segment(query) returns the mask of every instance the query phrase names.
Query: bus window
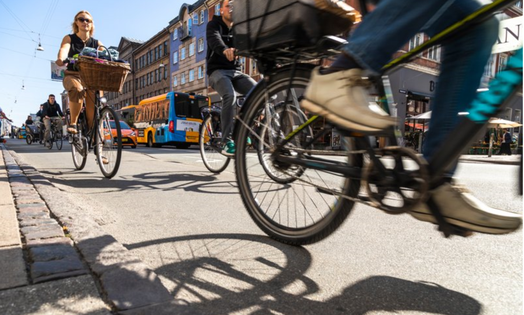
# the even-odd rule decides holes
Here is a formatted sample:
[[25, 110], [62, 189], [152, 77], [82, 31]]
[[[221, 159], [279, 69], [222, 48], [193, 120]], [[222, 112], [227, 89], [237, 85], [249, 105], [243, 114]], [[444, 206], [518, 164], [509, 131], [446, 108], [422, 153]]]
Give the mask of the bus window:
[[178, 117], [194, 118], [198, 119], [201, 118], [200, 108], [209, 105], [205, 98], [201, 97], [195, 97], [187, 94], [177, 93], [175, 99], [175, 112]]

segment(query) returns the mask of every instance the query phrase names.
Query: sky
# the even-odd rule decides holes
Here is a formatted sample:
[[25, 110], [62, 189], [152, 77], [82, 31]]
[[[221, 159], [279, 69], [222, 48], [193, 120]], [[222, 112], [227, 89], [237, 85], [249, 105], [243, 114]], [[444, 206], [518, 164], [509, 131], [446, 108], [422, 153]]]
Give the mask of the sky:
[[[77, 12], [84, 10], [91, 12], [95, 25], [95, 38], [103, 42], [106, 47], [119, 45], [122, 36], [146, 41], [166, 27], [171, 20], [178, 16], [180, 8], [184, 3], [192, 4], [197, 1], [169, 0], [149, 0], [145, 1], [127, 0], [110, 1], [92, 0], [83, 2], [59, 0], [0, 0], [0, 96], [0, 107], [14, 122], [14, 126], [21, 126], [29, 114], [37, 112], [40, 104], [44, 103], [50, 94], [56, 95], [57, 101], [61, 103], [62, 82], [51, 81], [51, 61], [55, 60], [62, 40], [65, 35], [72, 33], [71, 25]], [[39, 40], [45, 51], [37, 51]]]

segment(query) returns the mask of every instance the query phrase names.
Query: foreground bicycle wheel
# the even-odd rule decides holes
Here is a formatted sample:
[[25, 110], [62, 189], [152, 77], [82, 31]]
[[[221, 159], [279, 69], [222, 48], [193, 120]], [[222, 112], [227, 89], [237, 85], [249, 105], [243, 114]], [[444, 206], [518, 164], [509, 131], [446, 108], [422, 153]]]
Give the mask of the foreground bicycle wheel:
[[[259, 83], [248, 100], [247, 109], [242, 116], [242, 121], [238, 122], [236, 162], [236, 171], [237, 181], [243, 202], [253, 220], [263, 231], [276, 240], [293, 245], [304, 245], [320, 241], [336, 230], [346, 218], [355, 203], [341, 196], [357, 197], [360, 186], [360, 180], [354, 180], [332, 173], [308, 169], [295, 165], [287, 165], [275, 163], [271, 156], [279, 139], [291, 129], [295, 129], [304, 119], [299, 104], [310, 77], [311, 68], [299, 66], [293, 79], [290, 100], [286, 105], [290, 111], [286, 114], [280, 110], [273, 108], [272, 98], [279, 102], [287, 99], [291, 68], [283, 68], [276, 74], [271, 77], [268, 83]], [[315, 152], [304, 147], [311, 134], [311, 130], [304, 128], [286, 146], [282, 154], [305, 157], [314, 156]], [[362, 166], [362, 154], [337, 155], [332, 150], [321, 158], [339, 161], [349, 158], [350, 165]], [[263, 153], [260, 149], [255, 153], [247, 151], [246, 137], [259, 140], [258, 148], [264, 147]], [[286, 117], [292, 121], [285, 124]]]
[[112, 178], [118, 171], [120, 165], [122, 152], [122, 139], [120, 121], [115, 111], [109, 107], [104, 107], [101, 111], [96, 133], [96, 144], [95, 151], [100, 169], [103, 174], [106, 178]]
[[[47, 147], [50, 151], [52, 149], [55, 135], [54, 134], [54, 130], [53, 132], [52, 127], [49, 134], [49, 140], [47, 142]], [[46, 143], [45, 141], [44, 143]]]
[[33, 141], [33, 136], [30, 134], [26, 134], [26, 143], [29, 145], [31, 145]]
[[219, 115], [210, 113], [203, 121], [199, 135], [199, 145], [201, 157], [204, 164], [209, 171], [216, 174], [220, 173], [226, 169], [230, 162], [230, 158], [225, 156], [220, 153], [221, 147], [219, 144], [221, 139], [221, 134], [217, 131], [219, 123], [218, 119], [220, 119]]

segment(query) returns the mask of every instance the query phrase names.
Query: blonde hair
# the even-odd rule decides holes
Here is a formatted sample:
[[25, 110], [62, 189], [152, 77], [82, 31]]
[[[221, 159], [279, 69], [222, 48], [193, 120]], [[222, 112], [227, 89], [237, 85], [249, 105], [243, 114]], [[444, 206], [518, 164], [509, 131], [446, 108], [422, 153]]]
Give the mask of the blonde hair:
[[79, 15], [82, 14], [88, 14], [91, 19], [91, 29], [89, 33], [90, 37], [92, 37], [94, 33], [95, 29], [94, 21], [91, 14], [87, 11], [84, 10], [80, 11], [75, 15], [74, 20], [72, 24], [72, 29], [75, 34], [79, 32], [79, 29], [75, 22], [76, 22]]

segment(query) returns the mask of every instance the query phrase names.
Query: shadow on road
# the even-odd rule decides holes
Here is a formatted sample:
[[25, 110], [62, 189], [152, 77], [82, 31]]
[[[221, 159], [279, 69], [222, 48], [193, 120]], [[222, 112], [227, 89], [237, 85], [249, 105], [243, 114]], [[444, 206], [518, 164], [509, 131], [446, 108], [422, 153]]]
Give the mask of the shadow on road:
[[436, 314], [461, 315], [479, 315], [482, 309], [479, 302], [465, 294], [447, 289], [437, 284], [421, 281], [415, 282], [387, 276], [378, 275], [363, 279], [344, 289], [341, 294], [322, 302], [315, 294], [322, 294], [322, 288], [314, 281], [305, 275], [312, 262], [312, 255], [304, 248], [287, 246], [262, 236], [242, 234], [207, 234], [168, 238], [139, 243], [123, 245], [130, 250], [152, 255], [161, 255], [162, 266], [151, 266], [176, 299], [183, 300], [190, 304], [192, 309], [205, 314], [276, 314], [366, 314], [370, 312], [388, 312], [413, 311]]

